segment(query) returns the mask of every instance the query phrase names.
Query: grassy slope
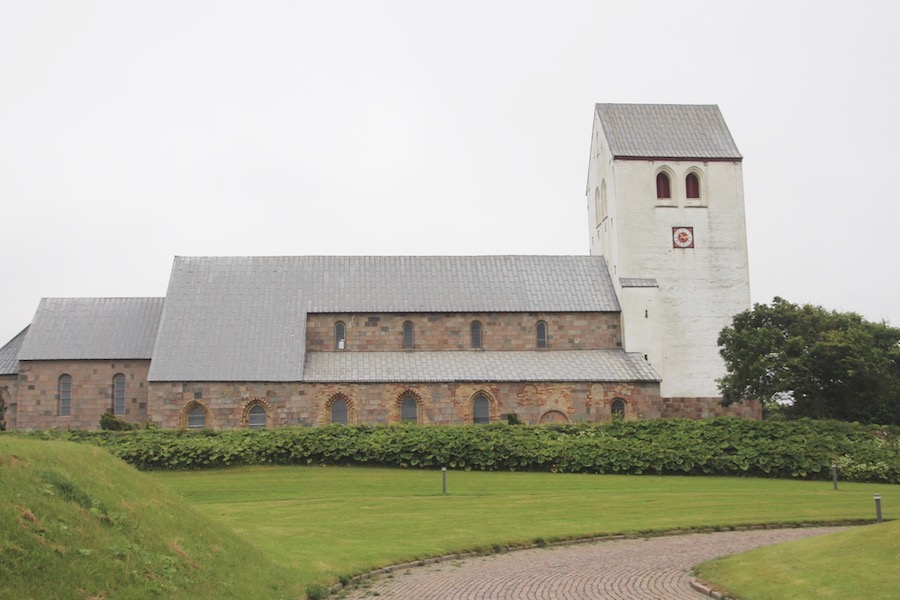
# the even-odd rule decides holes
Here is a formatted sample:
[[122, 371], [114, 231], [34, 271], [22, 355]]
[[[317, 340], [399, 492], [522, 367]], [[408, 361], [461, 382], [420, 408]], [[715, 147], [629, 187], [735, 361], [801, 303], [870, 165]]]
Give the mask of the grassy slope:
[[570, 474], [448, 471], [448, 496], [442, 496], [440, 471], [334, 467], [246, 467], [194, 472], [158, 472], [151, 475], [172, 487], [200, 510], [234, 528], [280, 563], [296, 568], [305, 581], [331, 582], [341, 575], [353, 574], [386, 564], [471, 549], [488, 549], [494, 544], [513, 544], [595, 534], [778, 522], [783, 523], [873, 518], [872, 493], [882, 493], [885, 507], [900, 505], [900, 486], [842, 483], [840, 492], [833, 492], [831, 482], [691, 477], [611, 476]]
[[42, 442], [0, 434], [0, 598], [21, 599], [242, 598], [303, 597], [303, 588], [296, 576], [235, 535], [226, 525], [207, 519], [153, 479], [129, 467], [96, 447], [65, 442]]
[[900, 592], [900, 570], [896, 569], [900, 561], [900, 520], [843, 532], [760, 549], [751, 552], [706, 563], [698, 567], [698, 574], [704, 579], [745, 600], [804, 600], [810, 598], [854, 599], [859, 598], [896, 598]]

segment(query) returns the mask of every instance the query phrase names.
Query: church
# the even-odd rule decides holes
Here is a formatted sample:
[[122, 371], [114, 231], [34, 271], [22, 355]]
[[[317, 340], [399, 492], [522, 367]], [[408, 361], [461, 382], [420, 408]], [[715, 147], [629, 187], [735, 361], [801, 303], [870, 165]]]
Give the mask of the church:
[[140, 424], [152, 422], [164, 428], [255, 428], [341, 424], [522, 422], [532, 424], [672, 417], [701, 418], [722, 415], [761, 418], [756, 402], [720, 407], [716, 379], [725, 374], [716, 339], [735, 314], [751, 308], [741, 157], [717, 105], [596, 104], [594, 112], [586, 186], [589, 256], [373, 256], [175, 257], [165, 298], [43, 298], [30, 324], [0, 350], [0, 382], [8, 429], [98, 429], [101, 415], [108, 412]]

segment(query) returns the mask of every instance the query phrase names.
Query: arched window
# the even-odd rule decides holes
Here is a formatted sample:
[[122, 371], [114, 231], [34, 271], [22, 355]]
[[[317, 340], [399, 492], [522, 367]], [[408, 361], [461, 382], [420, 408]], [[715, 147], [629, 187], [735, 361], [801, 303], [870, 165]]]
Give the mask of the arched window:
[[342, 350], [346, 348], [346, 327], [344, 322], [339, 321], [334, 324], [335, 349]]
[[625, 418], [626, 404], [624, 400], [617, 398], [612, 401], [610, 407], [611, 413], [614, 418]]
[[201, 429], [206, 427], [206, 411], [201, 405], [195, 404], [189, 411], [187, 417], [187, 427], [190, 429]]
[[247, 414], [247, 419], [248, 427], [252, 429], [265, 429], [267, 426], [267, 416], [265, 408], [262, 404], [256, 403], [251, 406]]
[[685, 181], [686, 197], [689, 199], [700, 199], [700, 183], [698, 175], [692, 172], [687, 174]]
[[400, 419], [402, 423], [417, 423], [419, 419], [418, 410], [418, 403], [416, 398], [411, 394], [407, 394], [402, 397], [400, 405]]
[[482, 348], [482, 326], [480, 322], [476, 320], [471, 323], [470, 329], [471, 337], [471, 348]]
[[72, 376], [65, 374], [60, 376], [58, 382], [58, 412], [59, 416], [67, 416], [71, 415], [72, 383]]
[[671, 192], [670, 179], [667, 173], [661, 172], [656, 175], [656, 181], [657, 199], [671, 199]]
[[112, 384], [112, 394], [113, 414], [118, 415], [125, 415], [125, 391], [126, 379], [123, 374], [117, 374], [113, 377]]
[[543, 321], [538, 321], [536, 327], [536, 348], [548, 348], [547, 324]]
[[414, 345], [414, 324], [410, 321], [405, 321], [403, 324], [403, 349], [413, 349]]
[[331, 423], [343, 425], [347, 425], [349, 421], [349, 408], [348, 403], [345, 398], [341, 396], [337, 396], [332, 400], [330, 408], [330, 419]]
[[473, 400], [472, 411], [473, 424], [486, 424], [490, 423], [490, 400], [484, 393], [478, 393]]

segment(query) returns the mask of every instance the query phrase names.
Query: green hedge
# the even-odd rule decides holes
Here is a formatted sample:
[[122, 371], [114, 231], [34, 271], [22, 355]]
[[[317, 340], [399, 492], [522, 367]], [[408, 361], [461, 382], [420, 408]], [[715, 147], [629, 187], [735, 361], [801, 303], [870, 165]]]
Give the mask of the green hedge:
[[38, 437], [70, 439], [100, 445], [139, 469], [191, 469], [258, 464], [348, 464], [413, 468], [435, 468], [599, 473], [715, 475], [823, 479], [831, 478], [831, 462], [838, 463], [842, 480], [900, 483], [900, 428], [868, 426], [838, 421], [760, 421], [722, 418], [703, 420], [614, 421], [603, 424], [528, 426], [493, 425], [481, 426], [332, 426], [262, 430], [198, 431], [148, 430], [124, 432], [103, 431], [97, 432], [56, 431], [31, 434]]

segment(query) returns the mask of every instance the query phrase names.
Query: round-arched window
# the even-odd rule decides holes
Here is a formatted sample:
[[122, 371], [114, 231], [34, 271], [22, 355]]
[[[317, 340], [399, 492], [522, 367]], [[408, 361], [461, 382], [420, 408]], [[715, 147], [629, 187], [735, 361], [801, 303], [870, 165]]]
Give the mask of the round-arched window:
[[611, 413], [613, 417], [618, 418], [624, 418], [626, 410], [626, 403], [621, 399], [618, 398], [613, 400], [610, 406]]
[[410, 422], [414, 423], [418, 422], [418, 403], [415, 397], [410, 394], [406, 394], [401, 400], [400, 411], [401, 422], [406, 423]]
[[331, 402], [330, 415], [330, 419], [333, 424], [347, 425], [349, 420], [349, 409], [347, 401], [342, 397], [337, 397]]
[[250, 408], [248, 412], [248, 427], [252, 429], [265, 429], [267, 425], [267, 417], [265, 409], [262, 405], [257, 403]]

